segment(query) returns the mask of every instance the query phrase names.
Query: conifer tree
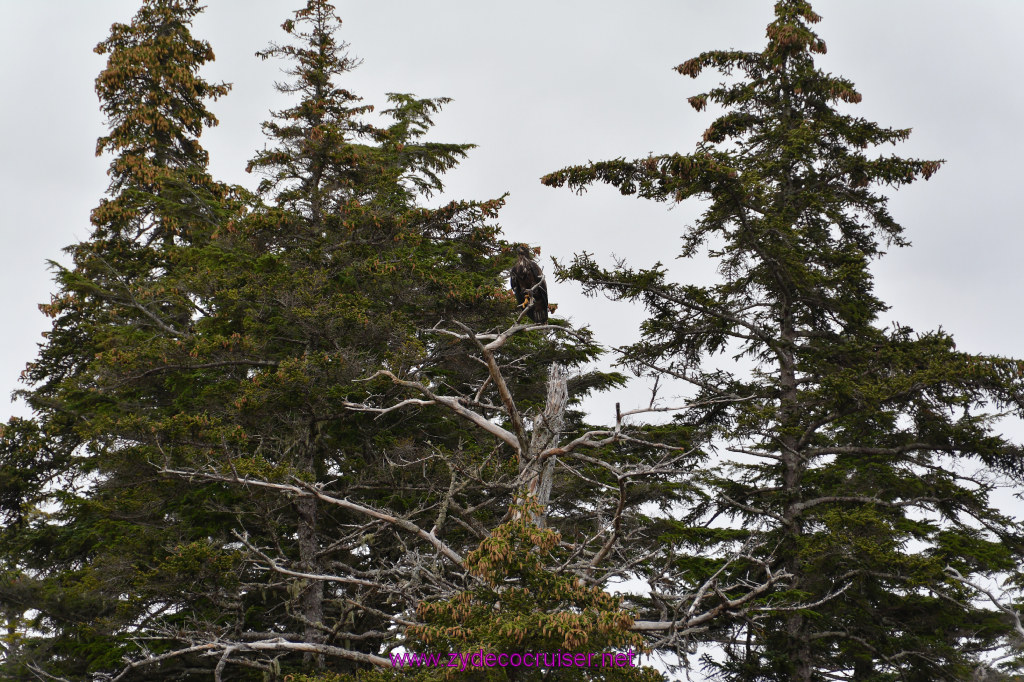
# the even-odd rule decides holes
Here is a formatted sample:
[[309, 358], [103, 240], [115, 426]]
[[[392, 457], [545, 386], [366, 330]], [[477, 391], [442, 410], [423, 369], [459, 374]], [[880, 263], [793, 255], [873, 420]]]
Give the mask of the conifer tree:
[[[244, 645], [225, 658], [271, 668], [273, 675], [300, 668], [350, 671], [379, 659], [421, 601], [450, 594], [465, 578], [459, 555], [472, 550], [505, 515], [514, 493], [515, 465], [496, 456], [493, 438], [446, 411], [420, 412], [417, 420], [369, 406], [399, 401], [403, 389], [381, 374], [411, 382], [463, 389], [480, 373], [460, 342], [438, 329], [440, 322], [486, 330], [511, 317], [511, 302], [502, 281], [511, 259], [490, 222], [503, 201], [453, 202], [436, 209], [423, 208], [421, 198], [443, 189], [439, 176], [464, 157], [471, 145], [435, 143], [423, 140], [445, 100], [391, 94], [386, 128], [367, 121], [371, 109], [337, 82], [356, 64], [334, 36], [341, 22], [330, 3], [311, 0], [282, 26], [294, 43], [272, 45], [259, 56], [287, 59], [292, 80], [278, 87], [300, 100], [263, 125], [272, 145], [252, 159], [249, 169], [265, 176], [249, 214], [218, 233], [216, 247], [236, 261], [220, 270], [207, 295], [213, 315], [200, 323], [233, 340], [227, 354], [240, 364], [256, 356], [266, 365], [218, 382], [222, 408], [209, 408], [205, 416], [242, 434], [208, 453], [177, 445], [178, 456], [165, 460], [163, 472], [184, 479], [219, 480], [266, 500], [265, 512], [235, 524], [248, 559], [259, 572], [243, 589], [254, 596], [273, 589], [278, 595], [250, 608], [269, 625], [262, 631], [287, 641]], [[579, 365], [597, 352], [592, 342], [572, 344], [535, 337], [513, 340], [495, 355], [525, 401], [542, 392], [548, 361]], [[470, 397], [489, 416], [498, 412], [493, 386]], [[217, 641], [212, 628], [190, 640], [193, 645]], [[239, 638], [255, 629], [246, 624], [232, 634]], [[301, 653], [302, 665], [281, 653]]]
[[[496, 228], [486, 224], [502, 202], [454, 202], [434, 211], [418, 206], [421, 195], [442, 189], [439, 174], [454, 166], [471, 145], [430, 143], [421, 139], [445, 100], [423, 100], [407, 95], [390, 95], [392, 125], [381, 128], [365, 120], [371, 108], [336, 82], [355, 65], [333, 35], [341, 22], [328, 2], [311, 1], [282, 26], [296, 43], [271, 46], [259, 56], [287, 58], [293, 80], [278, 87], [300, 99], [263, 126], [273, 146], [254, 157], [249, 168], [266, 176], [260, 187], [261, 203], [223, 240], [238, 261], [218, 289], [228, 294], [220, 321], [238, 334], [240, 347], [265, 359], [274, 369], [254, 373], [237, 384], [224, 421], [243, 425], [249, 445], [219, 452], [208, 465], [220, 472], [222, 457], [232, 458], [234, 470], [274, 482], [332, 483], [332, 495], [354, 491], [367, 504], [408, 514], [431, 503], [435, 484], [417, 468], [409, 474], [387, 462], [389, 450], [414, 460], [430, 453], [420, 439], [431, 431], [436, 450], [463, 449], [464, 429], [457, 427], [397, 426], [394, 422], [346, 409], [382, 388], [381, 382], [364, 381], [382, 367], [404, 372], [429, 367], [457, 382], [461, 371], [450, 366], [449, 352], [419, 331], [455, 315], [469, 325], [508, 314], [498, 279], [503, 266]], [[320, 580], [290, 580], [289, 610], [304, 643], [376, 654], [390, 624], [380, 619], [395, 608], [394, 594], [383, 593], [364, 577], [387, 566], [398, 573], [414, 569], [418, 558], [389, 539], [377, 537], [373, 547], [362, 538], [374, 537], [365, 514], [330, 509], [314, 496], [299, 496], [290, 512], [278, 513], [276, 524], [297, 531], [297, 544], [276, 558], [303, 575], [362, 575], [366, 590]], [[285, 543], [244, 523], [248, 543], [278, 548]], [[184, 462], [184, 471], [194, 472], [206, 463], [202, 459]], [[305, 654], [306, 662], [324, 666], [323, 657]]]
[[117, 392], [110, 391], [145, 356], [161, 352], [139, 341], [157, 336], [178, 343], [195, 309], [170, 277], [181, 247], [206, 239], [210, 225], [221, 220], [231, 193], [206, 174], [207, 154], [197, 142], [203, 128], [217, 124], [205, 103], [226, 94], [228, 85], [207, 83], [197, 71], [214, 56], [208, 44], [191, 36], [188, 26], [200, 10], [193, 0], [154, 0], [144, 3], [131, 24], [116, 24], [95, 51], [110, 56], [95, 85], [111, 131], [98, 141], [97, 154], [112, 153], [110, 193], [92, 213], [93, 237], [67, 249], [74, 265], [67, 269], [54, 263], [59, 291], [41, 310], [55, 320], [37, 361], [29, 365], [22, 377], [35, 388], [21, 393], [35, 413], [32, 420], [15, 419], [4, 426], [0, 446], [0, 477], [3, 483], [0, 600], [24, 619], [22, 635], [5, 654], [0, 675], [25, 680], [41, 665], [56, 675], [80, 676], [89, 671], [117, 665], [131, 635], [125, 623], [143, 624], [159, 609], [189, 598], [180, 588], [213, 568], [157, 584], [147, 578], [166, 558], [166, 547], [185, 547], [196, 537], [205, 537], [217, 519], [195, 516], [187, 526], [151, 522], [177, 515], [175, 507], [161, 508], [153, 489], [162, 488], [163, 500], [174, 495], [145, 468], [145, 456], [132, 446], [143, 419], [158, 420], [174, 414], [175, 389], [165, 382], [142, 379]]
[[[423, 140], [444, 101], [391, 95], [388, 126], [369, 121], [370, 109], [336, 83], [354, 64], [333, 36], [340, 22], [329, 2], [311, 0], [283, 25], [295, 44], [273, 45], [260, 55], [290, 60], [293, 80], [281, 87], [299, 100], [264, 126], [272, 145], [249, 166], [266, 177], [256, 193], [215, 183], [205, 172], [206, 156], [195, 138], [213, 120], [203, 101], [227, 92], [196, 75], [213, 52], [187, 30], [198, 9], [194, 1], [150, 0], [128, 26], [117, 24], [101, 47], [111, 58], [97, 85], [112, 128], [99, 147], [113, 152], [111, 196], [95, 212], [93, 237], [71, 248], [76, 265], [58, 273], [60, 292], [44, 311], [56, 318], [47, 343], [26, 375], [34, 418], [6, 425], [0, 446], [5, 521], [2, 541], [4, 609], [20, 628], [1, 670], [17, 679], [33, 673], [76, 679], [279, 679], [297, 670], [348, 671], [375, 661], [423, 599], [451, 596], [465, 576], [457, 557], [471, 550], [502, 520], [517, 491], [515, 463], [501, 457], [492, 439], [445, 410], [423, 411], [420, 419], [362, 407], [398, 396], [402, 390], [378, 372], [467, 391], [479, 371], [460, 341], [435, 329], [441, 320], [485, 330], [515, 318], [502, 279], [512, 258], [492, 222], [502, 200], [422, 207], [422, 196], [442, 190], [440, 178], [470, 147]], [[581, 333], [578, 345], [522, 334], [494, 353], [524, 405], [542, 399], [547, 365], [556, 360], [570, 367], [592, 358], [597, 348]], [[492, 388], [469, 392], [488, 419], [499, 413]], [[600, 375], [581, 378], [583, 388], [603, 383]]]
[[[903, 229], [890, 214], [881, 187], [897, 187], [934, 174], [942, 163], [875, 154], [875, 147], [906, 140], [910, 129], [889, 129], [844, 112], [862, 98], [848, 80], [821, 72], [813, 62], [826, 46], [810, 27], [820, 19], [806, 0], [779, 0], [762, 52], [709, 51], [676, 67], [692, 78], [711, 68], [735, 78], [688, 101], [697, 112], [713, 104], [723, 107], [691, 154], [675, 153], [569, 167], [544, 177], [543, 182], [580, 191], [596, 181], [611, 184], [623, 194], [672, 203], [698, 196], [709, 203], [701, 218], [684, 232], [682, 257], [693, 257], [704, 245], [719, 264], [720, 283], [708, 286], [671, 282], [663, 267], [603, 269], [589, 254], [581, 254], [560, 275], [621, 299], [641, 302], [649, 312], [639, 341], [624, 350], [620, 362], [638, 372], [674, 377], [692, 385], [696, 401], [676, 419], [698, 443], [721, 448], [735, 459], [705, 473], [704, 501], [675, 511], [682, 517], [666, 534], [664, 556], [646, 563], [641, 573], [662, 595], [648, 607], [673, 610], [685, 593], [715, 573], [735, 585], [770, 570], [780, 581], [751, 609], [731, 610], [704, 632], [665, 637], [661, 645], [681, 648], [701, 641], [720, 648], [721, 655], [704, 661], [717, 678], [735, 680], [963, 680], [984, 669], [994, 652], [1008, 656], [1001, 664], [1017, 670], [1022, 663], [1011, 603], [995, 609], [978, 587], [997, 578], [1020, 582], [1024, 540], [1019, 524], [991, 505], [990, 494], [1001, 481], [1023, 482], [1022, 448], [997, 433], [996, 414], [1024, 415], [1024, 362], [961, 352], [942, 330], [922, 333], [879, 320], [888, 307], [875, 295], [869, 264], [886, 245], [907, 246]], [[727, 353], [753, 361], [754, 372], [709, 368], [716, 354]], [[760, 562], [728, 558], [739, 544]]]

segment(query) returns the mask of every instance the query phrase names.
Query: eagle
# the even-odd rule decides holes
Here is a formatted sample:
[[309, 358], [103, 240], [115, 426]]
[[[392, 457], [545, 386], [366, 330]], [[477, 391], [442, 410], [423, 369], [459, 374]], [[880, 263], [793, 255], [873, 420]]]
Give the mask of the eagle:
[[516, 297], [517, 302], [525, 311], [529, 319], [536, 323], [546, 323], [548, 318], [548, 297], [546, 281], [540, 266], [532, 260], [530, 248], [522, 244], [515, 249], [517, 261], [510, 271], [511, 287]]

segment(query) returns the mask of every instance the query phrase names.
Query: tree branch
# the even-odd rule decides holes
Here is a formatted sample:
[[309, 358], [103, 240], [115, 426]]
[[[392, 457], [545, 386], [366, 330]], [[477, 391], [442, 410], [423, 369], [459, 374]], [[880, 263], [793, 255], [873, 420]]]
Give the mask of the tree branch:
[[346, 500], [327, 495], [316, 486], [299, 481], [300, 485], [273, 483], [257, 479], [243, 478], [234, 473], [230, 476], [205, 472], [176, 470], [163, 467], [158, 472], [185, 478], [200, 478], [208, 480], [252, 486], [275, 490], [301, 496], [312, 496], [324, 502], [378, 519], [409, 532], [427, 541], [439, 552], [459, 566], [463, 565], [463, 558], [433, 534], [421, 528], [410, 521]]

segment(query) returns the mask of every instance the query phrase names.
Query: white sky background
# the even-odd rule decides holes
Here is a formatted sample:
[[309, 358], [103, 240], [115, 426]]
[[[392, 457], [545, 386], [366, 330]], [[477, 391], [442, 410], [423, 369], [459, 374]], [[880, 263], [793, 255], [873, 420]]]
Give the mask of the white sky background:
[[[760, 49], [772, 14], [772, 0], [518, 0], [504, 3], [463, 0], [336, 0], [352, 54], [365, 60], [344, 85], [382, 109], [386, 91], [455, 98], [437, 119], [432, 140], [478, 144], [467, 161], [447, 177], [450, 198], [485, 199], [511, 193], [500, 220], [507, 239], [541, 245], [547, 272], [550, 255], [565, 261], [584, 248], [608, 264], [615, 253], [637, 267], [664, 261], [678, 278], [705, 281], [713, 274], [706, 264], [675, 261], [679, 236], [700, 208], [692, 202], [676, 207], [628, 198], [603, 185], [582, 196], [541, 186], [537, 178], [556, 169], [593, 160], [692, 150], [716, 112], [694, 112], [685, 100], [720, 81], [714, 73], [692, 81], [671, 68], [706, 49]], [[1024, 102], [1023, 3], [1018, 0], [816, 0], [813, 8], [825, 18], [815, 29], [830, 47], [819, 66], [854, 81], [865, 100], [851, 111], [885, 126], [914, 128], [910, 142], [882, 152], [948, 162], [935, 177], [897, 192], [890, 208], [914, 246], [891, 253], [875, 266], [878, 294], [893, 307], [882, 321], [898, 321], [923, 331], [941, 326], [955, 335], [961, 350], [1024, 357], [1024, 325], [1019, 312], [1024, 279], [1024, 233], [1019, 226]], [[105, 132], [92, 84], [106, 59], [92, 52], [114, 21], [129, 22], [138, 4], [127, 0], [0, 0], [0, 315], [0, 394], [10, 394], [49, 322], [35, 307], [54, 291], [46, 259], [63, 260], [62, 246], [89, 237], [89, 213], [105, 191], [108, 159], [94, 157], [95, 139]], [[203, 76], [234, 83], [234, 91], [211, 107], [222, 123], [202, 137], [216, 179], [253, 186], [257, 179], [244, 173], [245, 162], [265, 143], [258, 124], [286, 103], [273, 89], [283, 63], [258, 60], [253, 52], [286, 37], [279, 27], [302, 0], [211, 0], [192, 33], [211, 42], [217, 58]], [[551, 300], [575, 323], [592, 325], [599, 341], [611, 347], [633, 341], [644, 312], [635, 306], [582, 297], [574, 285], [551, 283]], [[641, 383], [635, 389], [593, 403], [596, 421], [610, 419], [616, 399], [628, 410], [646, 400]], [[24, 406], [2, 402], [0, 419], [27, 413]]]

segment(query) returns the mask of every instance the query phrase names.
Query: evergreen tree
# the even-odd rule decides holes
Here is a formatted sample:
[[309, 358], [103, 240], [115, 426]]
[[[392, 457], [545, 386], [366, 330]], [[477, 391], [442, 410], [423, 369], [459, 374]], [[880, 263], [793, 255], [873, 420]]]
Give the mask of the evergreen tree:
[[185, 525], [162, 522], [179, 514], [174, 505], [162, 508], [159, 501], [187, 495], [200, 500], [205, 493], [182, 485], [171, 491], [146, 464], [147, 454], [136, 447], [142, 422], [167, 418], [175, 413], [176, 387], [141, 376], [129, 385], [120, 385], [132, 368], [161, 352], [145, 340], [157, 337], [173, 344], [184, 338], [194, 307], [171, 277], [182, 247], [202, 241], [230, 204], [230, 192], [206, 175], [207, 156], [197, 140], [204, 127], [217, 124], [205, 103], [227, 93], [228, 85], [205, 82], [197, 71], [214, 56], [208, 44], [192, 37], [188, 27], [200, 8], [191, 0], [155, 0], [144, 3], [131, 24], [113, 24], [110, 37], [95, 48], [110, 57], [95, 86], [111, 129], [97, 144], [97, 153], [112, 152], [110, 195], [93, 211], [91, 240], [67, 248], [74, 265], [67, 269], [54, 263], [59, 291], [42, 309], [54, 322], [38, 359], [22, 376], [34, 388], [21, 394], [35, 412], [32, 420], [14, 419], [2, 428], [0, 467], [3, 518], [0, 601], [21, 620], [22, 634], [4, 655], [3, 677], [29, 680], [31, 668], [42, 665], [54, 674], [74, 676], [117, 665], [133, 633], [126, 623], [143, 627], [156, 613], [188, 604], [187, 584], [217, 570], [210, 567], [158, 583], [148, 579], [157, 566], [178, 560], [167, 556], [167, 547], [185, 548], [214, 529], [217, 518], [195, 515]]
[[[6, 425], [0, 447], [7, 526], [0, 537], [4, 575], [0, 596], [21, 636], [12, 638], [2, 673], [23, 679], [33, 670], [70, 679], [278, 679], [296, 670], [349, 671], [377, 660], [421, 601], [454, 595], [466, 577], [460, 558], [502, 521], [518, 492], [516, 463], [500, 455], [493, 439], [445, 410], [422, 411], [417, 418], [364, 406], [398, 399], [403, 390], [378, 372], [465, 392], [487, 420], [501, 413], [494, 387], [475, 387], [479, 366], [466, 354], [466, 343], [436, 329], [443, 320], [481, 331], [513, 322], [515, 309], [502, 280], [513, 258], [491, 221], [503, 201], [455, 202], [430, 210], [421, 198], [442, 189], [440, 175], [463, 158], [470, 146], [423, 140], [444, 101], [391, 94], [386, 127], [368, 121], [369, 108], [335, 82], [355, 64], [333, 36], [340, 22], [329, 2], [311, 0], [283, 26], [296, 44], [273, 45], [260, 56], [288, 58], [293, 80], [281, 87], [299, 100], [264, 126], [272, 143], [249, 167], [266, 175], [256, 194], [211, 181], [196, 136], [213, 121], [203, 102], [227, 91], [200, 80], [196, 71], [213, 53], [187, 31], [196, 3], [150, 0], [129, 26], [117, 25], [101, 47], [111, 58], [97, 85], [113, 130], [99, 148], [114, 151], [112, 195], [95, 212], [93, 237], [71, 248], [76, 265], [58, 273], [60, 292], [44, 310], [55, 317], [54, 328], [26, 378], [35, 418]], [[494, 354], [524, 407], [542, 400], [548, 363], [581, 364], [597, 352], [584, 333], [576, 345], [535, 334], [517, 336]], [[582, 389], [603, 383], [601, 375], [579, 379]]]
[[[813, 57], [826, 47], [810, 27], [820, 19], [806, 0], [779, 0], [763, 52], [709, 51], [676, 67], [691, 78], [711, 68], [736, 78], [688, 101], [699, 112], [711, 103], [723, 107], [691, 155], [677, 153], [569, 167], [544, 177], [545, 184], [582, 190], [594, 182], [609, 183], [625, 194], [674, 203], [696, 196], [709, 202], [701, 218], [684, 233], [682, 257], [693, 257], [706, 243], [719, 264], [720, 283], [703, 287], [669, 281], [663, 267], [604, 269], [584, 253], [560, 274], [618, 298], [642, 302], [649, 312], [640, 341], [623, 350], [620, 362], [636, 371], [678, 378], [694, 387], [695, 405], [676, 418], [696, 440], [737, 455], [705, 475], [704, 502], [676, 511], [683, 516], [665, 535], [664, 557], [645, 563], [642, 574], [663, 593], [647, 606], [671, 610], [712, 574], [735, 586], [770, 570], [779, 582], [750, 609], [723, 609], [728, 616], [699, 633], [662, 640], [662, 645], [715, 642], [724, 656], [705, 661], [718, 678], [736, 680], [965, 680], [996, 651], [1011, 656], [1003, 663], [1016, 671], [1024, 662], [1014, 655], [1012, 609], [993, 609], [979, 601], [978, 583], [1010, 575], [1019, 582], [1024, 539], [1019, 525], [991, 505], [990, 495], [1001, 480], [1023, 481], [1022, 449], [997, 433], [997, 414], [1024, 415], [1024, 365], [1018, 360], [959, 352], [946, 332], [916, 333], [903, 325], [881, 326], [878, 318], [888, 308], [874, 293], [869, 261], [881, 256], [883, 245], [908, 245], [879, 188], [930, 178], [942, 162], [871, 155], [871, 148], [907, 139], [909, 129], [888, 129], [846, 113], [842, 106], [862, 100], [851, 82], [816, 69]], [[707, 368], [714, 355], [725, 352], [752, 360], [754, 372]], [[740, 544], [748, 558], [731, 553]], [[718, 528], [728, 518], [736, 527]]]

